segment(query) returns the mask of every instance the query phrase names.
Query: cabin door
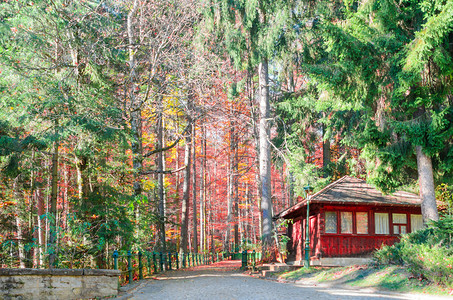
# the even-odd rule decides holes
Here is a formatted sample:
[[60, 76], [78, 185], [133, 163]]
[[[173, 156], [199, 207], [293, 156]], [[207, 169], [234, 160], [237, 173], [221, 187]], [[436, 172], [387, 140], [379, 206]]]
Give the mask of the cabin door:
[[319, 230], [317, 224], [318, 226], [318, 218], [315, 216], [311, 216], [313, 217], [310, 217], [310, 256], [315, 256], [316, 254], [316, 248], [318, 244], [318, 240], [319, 234], [318, 230]]
[[288, 260], [293, 261], [293, 260], [297, 261], [301, 260], [303, 252], [303, 224], [302, 219], [296, 219], [298, 220], [294, 220], [294, 222], [292, 225], [292, 237], [291, 235], [292, 240], [291, 243], [292, 245], [289, 256], [288, 255]]

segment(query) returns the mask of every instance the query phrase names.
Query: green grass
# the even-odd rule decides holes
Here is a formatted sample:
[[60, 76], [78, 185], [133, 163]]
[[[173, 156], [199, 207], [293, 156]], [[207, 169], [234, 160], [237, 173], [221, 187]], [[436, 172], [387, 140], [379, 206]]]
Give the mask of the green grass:
[[318, 272], [319, 268], [308, 268], [310, 269], [305, 268], [301, 268], [299, 269], [294, 271], [278, 273], [276, 274], [279, 278], [283, 278], [283, 279], [292, 281], [293, 280], [301, 280], [299, 279], [304, 278], [309, 277], [306, 275], [310, 275], [315, 273]]
[[347, 285], [360, 288], [376, 288], [382, 290], [405, 292], [424, 293], [438, 295], [448, 295], [453, 293], [453, 289], [430, 283], [425, 280], [421, 280], [411, 277], [409, 272], [403, 267], [397, 266], [376, 267], [365, 265], [357, 266], [329, 268], [323, 268], [313, 267], [309, 269], [302, 268], [295, 271], [280, 273], [277, 278], [293, 281], [308, 279], [316, 282], [337, 285]]

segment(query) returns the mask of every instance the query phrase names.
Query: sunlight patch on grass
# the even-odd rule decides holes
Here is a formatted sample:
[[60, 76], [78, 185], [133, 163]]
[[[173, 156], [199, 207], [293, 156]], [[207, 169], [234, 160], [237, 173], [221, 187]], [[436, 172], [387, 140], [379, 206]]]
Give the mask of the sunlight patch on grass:
[[366, 273], [359, 276], [354, 280], [349, 283], [353, 286], [364, 287], [379, 287], [384, 288], [389, 290], [410, 291], [409, 285], [410, 283], [408, 278], [408, 274], [400, 268], [394, 266], [390, 266], [380, 270], [371, 268]]
[[411, 277], [409, 272], [405, 268], [397, 266], [377, 267], [362, 265], [363, 266], [355, 265], [356, 266], [324, 268], [318, 268], [314, 267], [309, 269], [302, 268], [295, 271], [281, 273], [277, 278], [294, 281], [308, 279], [320, 283], [343, 284], [357, 287], [370, 288], [375, 288], [393, 291], [422, 293], [438, 295], [449, 295], [453, 294], [453, 290], [423, 281]]
[[281, 278], [287, 280], [299, 280], [303, 278], [307, 277], [308, 274], [312, 274], [317, 272], [321, 269], [317, 268], [301, 268], [294, 271], [284, 272], [279, 274], [279, 278]]
[[315, 276], [315, 279], [320, 282], [337, 281], [345, 281], [349, 280], [354, 277], [356, 271], [360, 268], [362, 267], [359, 266], [350, 266], [346, 267], [341, 267], [325, 269]]

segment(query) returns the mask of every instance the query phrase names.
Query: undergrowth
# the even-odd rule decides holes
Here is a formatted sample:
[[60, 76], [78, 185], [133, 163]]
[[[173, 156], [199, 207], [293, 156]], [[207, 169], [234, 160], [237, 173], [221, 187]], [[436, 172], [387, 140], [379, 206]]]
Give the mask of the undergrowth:
[[390, 246], [385, 246], [373, 253], [374, 262], [377, 266], [390, 265], [398, 265], [406, 267], [411, 276], [420, 280], [427, 280], [436, 284], [448, 287], [453, 287], [453, 220], [452, 216], [442, 216], [439, 221], [430, 221], [428, 227], [402, 236], [400, 242]]

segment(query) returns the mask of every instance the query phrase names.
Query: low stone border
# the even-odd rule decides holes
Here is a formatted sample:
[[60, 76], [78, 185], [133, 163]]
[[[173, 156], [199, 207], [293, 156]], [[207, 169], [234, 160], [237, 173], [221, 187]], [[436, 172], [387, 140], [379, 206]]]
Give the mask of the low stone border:
[[118, 294], [118, 277], [122, 273], [118, 270], [90, 269], [0, 269], [0, 299], [82, 299], [115, 296]]

